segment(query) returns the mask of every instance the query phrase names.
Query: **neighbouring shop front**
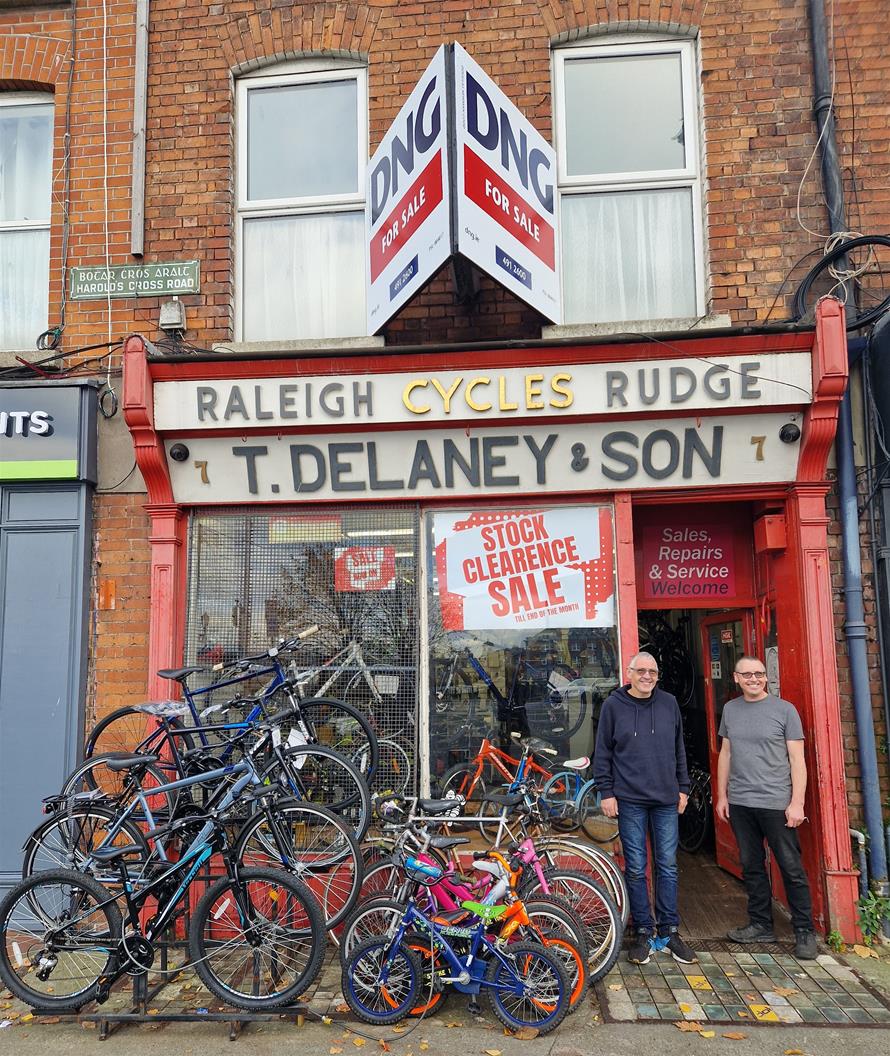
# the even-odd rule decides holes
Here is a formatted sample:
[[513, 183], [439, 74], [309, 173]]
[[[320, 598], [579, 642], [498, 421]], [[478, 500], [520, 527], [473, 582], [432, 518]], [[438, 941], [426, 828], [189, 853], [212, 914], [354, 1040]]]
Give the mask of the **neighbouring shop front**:
[[25, 838], [40, 823], [40, 798], [58, 788], [80, 757], [86, 684], [93, 486], [96, 481], [96, 438], [97, 384], [47, 381], [39, 385], [11, 382], [0, 385], [0, 804], [0, 889], [21, 879], [21, 851]]
[[[599, 706], [638, 647], [651, 648], [685, 712], [689, 755], [707, 776], [714, 774], [720, 709], [732, 693], [732, 666], [741, 651], [758, 651], [804, 717], [812, 793], [804, 844], [820, 926], [852, 930], [857, 894], [848, 841], [825, 514], [825, 466], [846, 377], [843, 319], [836, 303], [823, 304], [814, 331], [687, 337], [667, 342], [431, 350], [337, 361], [337, 372], [326, 372], [327, 360], [293, 358], [174, 360], [153, 355], [137, 337], [125, 346], [125, 411], [149, 491], [148, 511], [153, 520], [151, 670], [249, 654], [313, 624], [319, 628], [293, 662], [303, 670], [330, 661], [308, 688], [346, 697], [366, 710], [382, 739], [382, 786], [432, 791], [487, 743], [496, 755], [525, 733], [548, 739], [566, 756], [591, 752]], [[713, 852], [720, 866], [736, 872], [731, 837], [718, 825]]]

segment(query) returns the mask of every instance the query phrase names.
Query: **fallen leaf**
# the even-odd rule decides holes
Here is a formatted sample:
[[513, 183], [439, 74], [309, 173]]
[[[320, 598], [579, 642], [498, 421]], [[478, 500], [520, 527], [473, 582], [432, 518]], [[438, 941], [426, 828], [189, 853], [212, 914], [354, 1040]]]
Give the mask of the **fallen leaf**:
[[685, 1014], [691, 1012], [691, 1005], [687, 1003], [681, 1002], [679, 1006], [680, 1011]]
[[715, 1031], [709, 1030], [703, 1030], [699, 1032], [701, 1037], [706, 1038], [711, 1038], [715, 1037]]
[[750, 1018], [749, 1013], [746, 1011], [739, 1011], [737, 1014], [739, 1018]]
[[737, 973], [726, 971], [724, 974], [729, 978], [735, 978], [737, 974]]
[[614, 983], [609, 985], [609, 990], [614, 991], [622, 991], [624, 988], [622, 984]]
[[391, 1028], [395, 1034], [400, 1034], [410, 1029], [407, 1025], [401, 1024], [397, 1024]]
[[429, 1049], [429, 1042], [425, 1040], [420, 1040], [419, 1047], [420, 1051], [425, 1051]]
[[781, 997], [786, 997], [798, 994], [799, 992], [796, 988], [776, 987], [772, 992]]
[[56, 1024], [60, 1022], [60, 1016], [45, 1016], [40, 1018], [39, 1022], [42, 1024]]
[[159, 1009], [155, 1008], [156, 1009], [149, 1009], [147, 1014], [152, 1016], [160, 1014], [159, 1013]]
[[21, 1017], [21, 1022], [26, 1022], [30, 1021], [34, 1019], [33, 1013], [28, 1013]]
[[502, 1050], [494, 1049], [486, 1049], [482, 1052], [487, 1056], [502, 1056]]
[[444, 1024], [445, 1028], [448, 1029], [458, 1028], [463, 1026], [463, 1023], [459, 1021], [451, 1021], [453, 1022], [448, 1022]]
[[363, 1047], [366, 1043], [366, 1039], [358, 1037], [353, 1039], [353, 1045], [356, 1047]]
[[344, 1002], [336, 1005], [336, 1011], [343, 1013], [351, 1011], [349, 1005]]
[[687, 1021], [675, 1021], [674, 1026], [682, 1032], [693, 1032], [698, 1033], [703, 1029], [702, 1024], [695, 1021]]
[[875, 950], [860, 944], [854, 944], [852, 948], [857, 955], [861, 957], [873, 957], [877, 959], [878, 955]]
[[753, 993], [744, 993], [743, 997], [746, 1003], [751, 1003], [757, 1001], [757, 995]]
[[339, 1056], [343, 1051], [342, 1047], [338, 1046], [331, 1046], [329, 1050], [330, 1056]]
[[523, 1027], [514, 1033], [514, 1037], [520, 1040], [533, 1040], [539, 1036], [539, 1030], [531, 1027]]
[[389, 1044], [383, 1039], [379, 1039], [378, 1044], [381, 1050], [385, 1052], [389, 1052], [390, 1048]]
[[740, 1032], [722, 1032], [722, 1037], [733, 1040], [743, 1040], [747, 1038], [747, 1034]]
[[797, 1049], [785, 1049], [784, 1052], [784, 1056], [804, 1056], [803, 1050]]

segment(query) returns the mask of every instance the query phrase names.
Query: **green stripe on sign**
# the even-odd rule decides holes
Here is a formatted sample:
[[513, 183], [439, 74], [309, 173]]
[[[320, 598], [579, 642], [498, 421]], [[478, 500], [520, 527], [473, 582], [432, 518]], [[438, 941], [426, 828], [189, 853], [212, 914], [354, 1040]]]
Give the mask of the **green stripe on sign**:
[[0, 480], [70, 479], [78, 479], [78, 464], [77, 459], [57, 459], [55, 460], [11, 461], [0, 460]]

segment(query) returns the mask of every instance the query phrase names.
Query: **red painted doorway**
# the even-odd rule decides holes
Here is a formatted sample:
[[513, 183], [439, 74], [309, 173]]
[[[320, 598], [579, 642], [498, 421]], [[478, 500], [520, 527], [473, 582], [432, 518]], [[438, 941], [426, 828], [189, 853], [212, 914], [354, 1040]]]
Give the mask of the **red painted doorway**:
[[[707, 731], [709, 764], [714, 802], [717, 798], [716, 791], [717, 763], [720, 747], [718, 732], [725, 702], [738, 694], [733, 678], [734, 666], [739, 656], [753, 652], [754, 644], [753, 616], [750, 610], [736, 610], [705, 617], [700, 624], [702, 670]], [[738, 849], [729, 823], [717, 817], [714, 811], [715, 848], [717, 864], [737, 877], [741, 877]]]

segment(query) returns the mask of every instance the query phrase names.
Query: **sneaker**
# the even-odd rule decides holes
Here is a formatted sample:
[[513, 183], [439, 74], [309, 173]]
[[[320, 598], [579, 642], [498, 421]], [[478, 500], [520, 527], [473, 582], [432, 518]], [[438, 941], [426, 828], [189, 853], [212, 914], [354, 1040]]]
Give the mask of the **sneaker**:
[[797, 959], [814, 960], [818, 957], [818, 949], [815, 935], [812, 931], [804, 930], [795, 931], [795, 943], [794, 954]]
[[726, 937], [731, 941], [738, 943], [776, 942], [776, 938], [772, 928], [758, 923], [749, 923], [748, 925], [730, 930]]
[[645, 964], [649, 963], [651, 951], [649, 941], [650, 936], [648, 932], [642, 931], [635, 934], [627, 956], [628, 961], [633, 964]]
[[697, 962], [697, 956], [695, 952], [680, 936], [678, 932], [674, 931], [670, 935], [665, 948], [669, 951], [674, 959], [680, 963], [689, 964]]

